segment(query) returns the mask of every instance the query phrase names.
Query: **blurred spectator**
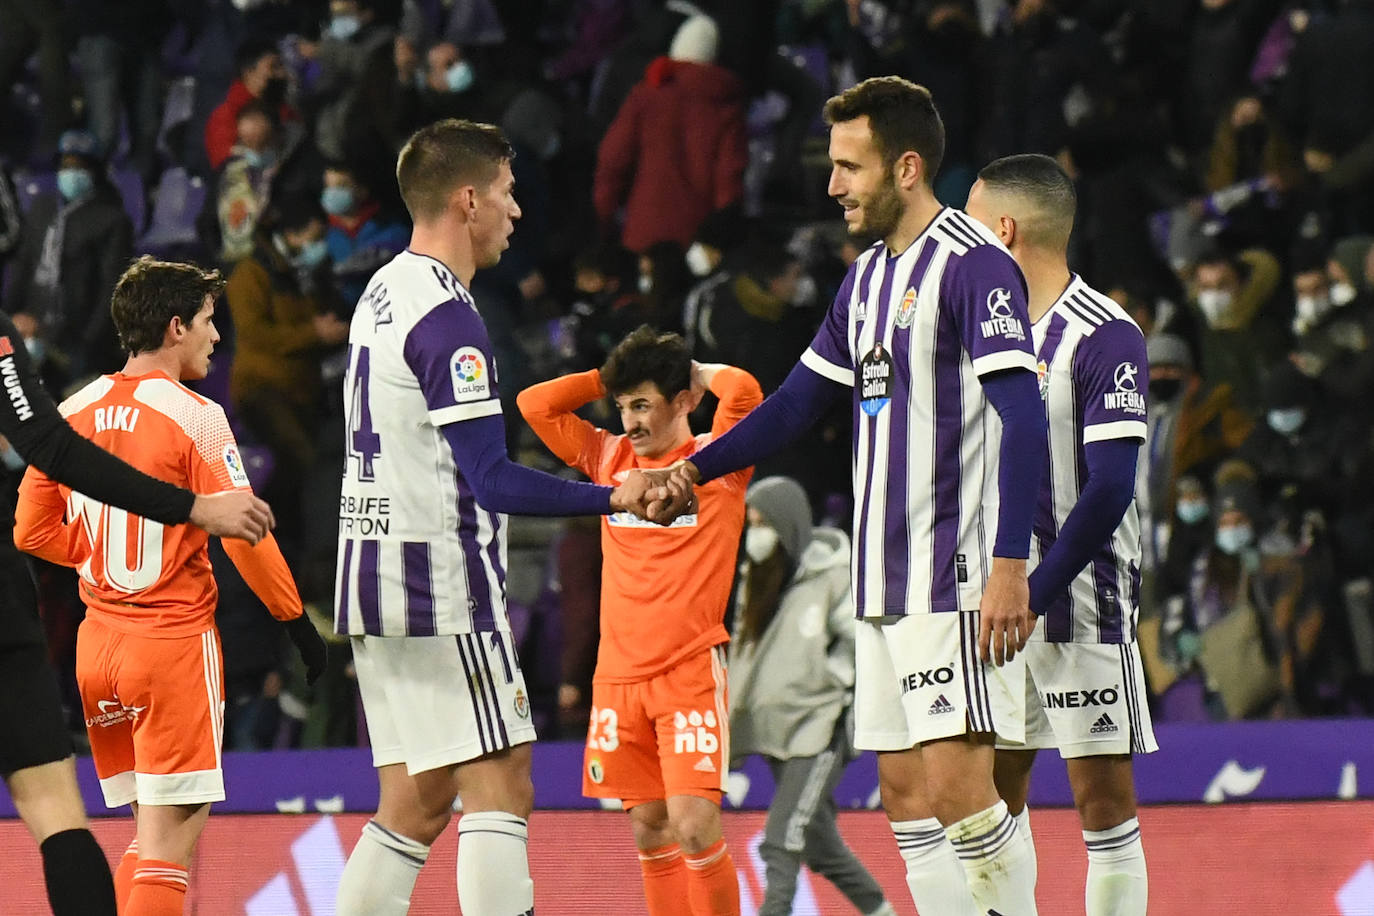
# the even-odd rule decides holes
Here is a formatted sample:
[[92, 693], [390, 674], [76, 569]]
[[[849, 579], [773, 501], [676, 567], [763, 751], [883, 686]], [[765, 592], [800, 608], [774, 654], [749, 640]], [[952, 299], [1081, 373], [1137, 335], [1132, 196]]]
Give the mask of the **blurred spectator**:
[[[370, 64], [376, 58], [391, 62], [394, 69], [394, 27], [377, 16], [378, 0], [331, 0], [329, 21], [315, 50], [318, 73], [308, 95], [310, 104], [315, 112], [316, 141], [326, 157], [339, 160], [348, 154], [345, 123], [355, 96], [374, 87], [378, 75]], [[381, 116], [385, 110], [372, 110], [372, 115]], [[394, 82], [394, 70], [388, 83]]]
[[11, 314], [26, 313], [34, 318], [64, 386], [99, 372], [116, 370], [124, 360], [109, 312], [109, 298], [115, 283], [133, 255], [132, 225], [117, 191], [109, 182], [96, 138], [85, 130], [70, 130], [60, 137], [56, 193], [37, 197], [26, 217], [22, 237], [12, 265], [13, 277], [4, 309]]
[[766, 864], [766, 887], [760, 914], [790, 913], [801, 864], [831, 881], [860, 913], [893, 913], [876, 881], [845, 843], [838, 830], [833, 793], [847, 762], [854, 757], [849, 722], [853, 700], [855, 618], [849, 582], [850, 539], [840, 530], [814, 527], [803, 487], [787, 477], [769, 477], [748, 488], [744, 552], [730, 653], [730, 751], [734, 762], [752, 754], [762, 754], [772, 771], [775, 787], [758, 853]]
[[1301, 187], [1302, 169], [1295, 152], [1276, 119], [1269, 114], [1256, 94], [1243, 94], [1217, 121], [1207, 159], [1205, 187], [1211, 193], [1202, 204], [1204, 215], [1225, 225], [1227, 236], [1245, 243], [1281, 250], [1288, 244], [1291, 228], [1286, 210], [1293, 192]]
[[1299, 146], [1308, 170], [1333, 192], [1329, 200], [1340, 222], [1338, 232], [1374, 231], [1374, 154], [1374, 67], [1369, 66], [1374, 49], [1374, 0], [1347, 0], [1329, 17], [1315, 17], [1296, 40], [1287, 76], [1280, 91], [1281, 112]]
[[1202, 376], [1212, 383], [1229, 385], [1241, 402], [1255, 404], [1264, 367], [1281, 357], [1287, 348], [1287, 323], [1277, 307], [1275, 296], [1281, 275], [1280, 265], [1273, 255], [1262, 249], [1249, 249], [1235, 255], [1217, 249], [1204, 253], [1197, 262], [1193, 276], [1193, 298], [1203, 320], [1201, 342]]
[[[1210, 385], [1195, 371], [1192, 356], [1184, 340], [1172, 335], [1155, 333], [1146, 341], [1149, 369], [1148, 446], [1143, 470], [1145, 507], [1149, 521], [1141, 526], [1146, 533], [1153, 530], [1153, 520], [1167, 521], [1175, 512], [1176, 482], [1185, 475], [1204, 477], [1246, 440], [1254, 424], [1252, 418], [1235, 405], [1230, 385]], [[1159, 543], [1145, 546], [1147, 562], [1157, 563], [1163, 552]]]
[[238, 263], [229, 277], [226, 293], [236, 335], [236, 349], [230, 375], [230, 399], [234, 410], [250, 432], [252, 441], [270, 448], [275, 458], [275, 471], [263, 497], [271, 501], [278, 521], [277, 536], [285, 553], [299, 548], [301, 533], [301, 497], [304, 475], [315, 463], [321, 386], [320, 358], [325, 349], [346, 342], [349, 325], [327, 310], [327, 299], [310, 293], [307, 276], [327, 266], [326, 221], [315, 200], [289, 199], [278, 202], [270, 229], [260, 230], [251, 255]]
[[1175, 489], [1177, 496], [1172, 518], [1155, 521], [1155, 537], [1164, 552], [1156, 577], [1155, 594], [1161, 604], [1176, 596], [1186, 595], [1196, 557], [1212, 543], [1214, 534], [1210, 498], [1201, 480], [1193, 475], [1184, 475], [1177, 481]]
[[703, 300], [713, 295], [720, 284], [729, 282], [732, 276], [726, 265], [726, 258], [744, 242], [747, 232], [741, 207], [732, 206], [709, 214], [698, 228], [694, 238], [684, 255], [684, 262], [695, 281], [684, 302], [682, 317], [683, 332], [688, 345], [695, 352], [699, 318]]
[[562, 336], [565, 342], [561, 354], [564, 372], [584, 371], [602, 366], [612, 347], [633, 330], [649, 321], [647, 309], [636, 287], [637, 261], [634, 255], [618, 245], [606, 243], [579, 253], [573, 262], [574, 302], [563, 324]]
[[44, 0], [0, 0], [0, 85], [5, 91], [0, 97], [0, 114], [6, 114], [9, 90], [16, 82], [21, 69], [32, 54], [37, 53], [39, 93], [42, 111], [30, 156], [34, 162], [46, 162], [52, 158], [60, 134], [72, 121], [66, 13], [63, 4]]
[[1362, 408], [1374, 381], [1374, 299], [1364, 286], [1363, 263], [1370, 251], [1374, 251], [1374, 237], [1359, 236], [1339, 241], [1326, 262], [1296, 263], [1292, 280], [1295, 302], [1292, 329], [1296, 341], [1290, 359], [1305, 375], [1318, 380], [1327, 392], [1344, 405]]
[[685, 21], [674, 38], [669, 56], [656, 59], [626, 100], [603, 139], [598, 154], [595, 184], [596, 212], [603, 226], [612, 226], [619, 210], [624, 206], [623, 244], [640, 253], [657, 241], [672, 240], [686, 248], [703, 218], [741, 198], [747, 154], [743, 84], [734, 74], [711, 63], [716, 53], [717, 30], [713, 20], [698, 16]]
[[683, 246], [672, 240], [662, 240], [651, 245], [638, 257], [639, 269], [638, 290], [643, 301], [646, 322], [658, 330], [680, 332], [684, 301], [691, 285], [691, 275], [685, 260]]
[[212, 112], [205, 129], [205, 149], [211, 169], [219, 169], [230, 155], [238, 137], [237, 120], [239, 111], [251, 100], [257, 99], [277, 113], [278, 121], [283, 123], [299, 119], [297, 113], [286, 101], [288, 84], [286, 71], [275, 43], [267, 39], [250, 38], [241, 45], [235, 55], [239, 76], [231, 85], [225, 100]]
[[272, 182], [283, 159], [282, 141], [275, 115], [267, 105], [256, 99], [243, 106], [238, 113], [236, 141], [217, 178], [213, 204], [221, 243], [218, 257], [225, 264], [231, 266], [251, 253], [259, 219], [270, 203]]
[[365, 182], [347, 163], [332, 163], [324, 171], [321, 205], [329, 220], [325, 239], [335, 278], [345, 305], [350, 312], [361, 296], [372, 273], [405, 248], [409, 240], [409, 227], [386, 212]]
[[156, 175], [156, 142], [160, 126], [164, 84], [161, 62], [162, 45], [175, 20], [170, 0], [126, 0], [117, 4], [99, 0], [76, 0], [67, 4], [77, 37], [75, 58], [81, 72], [88, 125], [108, 158], [119, 152], [121, 117], [127, 125], [130, 146], [129, 161], [146, 182]]
[[1275, 0], [1202, 0], [1190, 29], [1185, 90], [1187, 100], [1184, 142], [1189, 150], [1204, 149], [1216, 125], [1233, 98], [1247, 87], [1249, 71], [1260, 39], [1280, 4]]

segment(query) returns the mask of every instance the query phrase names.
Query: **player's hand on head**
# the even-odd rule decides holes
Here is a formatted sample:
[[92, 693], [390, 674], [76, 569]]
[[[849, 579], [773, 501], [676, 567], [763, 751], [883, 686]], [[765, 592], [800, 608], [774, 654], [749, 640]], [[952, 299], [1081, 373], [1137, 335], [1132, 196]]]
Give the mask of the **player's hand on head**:
[[245, 488], [231, 490], [218, 493], [197, 495], [193, 504], [189, 521], [214, 536], [240, 539], [256, 545], [275, 525], [275, 519], [267, 503], [253, 495], [252, 491]]
[[979, 650], [981, 661], [1001, 666], [1014, 659], [1015, 655], [1024, 648], [1035, 625], [1035, 616], [1031, 613], [1029, 603], [1030, 593], [1025, 571], [1025, 561], [995, 557], [980, 604]]

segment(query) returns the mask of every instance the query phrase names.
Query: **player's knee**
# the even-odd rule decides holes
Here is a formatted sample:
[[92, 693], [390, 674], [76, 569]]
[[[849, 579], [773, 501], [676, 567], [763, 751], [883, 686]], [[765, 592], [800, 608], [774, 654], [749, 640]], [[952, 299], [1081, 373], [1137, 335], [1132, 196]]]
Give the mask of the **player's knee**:
[[1082, 826], [1086, 830], [1094, 831], [1110, 829], [1128, 820], [1136, 815], [1134, 799], [1128, 795], [1104, 792], [1077, 799], [1076, 804]]
[[719, 840], [722, 834], [719, 808], [712, 805], [699, 805], [683, 811], [674, 812], [671, 817], [672, 828], [684, 853], [691, 854], [703, 851]]

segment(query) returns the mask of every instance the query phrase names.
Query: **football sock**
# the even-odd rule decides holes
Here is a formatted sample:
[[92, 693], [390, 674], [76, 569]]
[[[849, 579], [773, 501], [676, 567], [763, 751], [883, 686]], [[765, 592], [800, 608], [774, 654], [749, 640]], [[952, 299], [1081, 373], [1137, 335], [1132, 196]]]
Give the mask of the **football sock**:
[[734, 864], [723, 837], [697, 854], [684, 857], [688, 872], [688, 895], [693, 916], [740, 916], [739, 886]]
[[999, 800], [995, 805], [948, 826], [946, 832], [965, 870], [972, 896], [982, 912], [994, 912], [1002, 916], [1034, 916], [1036, 912], [1031, 861], [1025, 845], [1018, 835], [1016, 821], [1009, 813], [1005, 803]]
[[649, 916], [690, 916], [691, 910], [688, 887], [688, 873], [685, 860], [678, 844], [674, 844], [654, 849], [639, 851], [639, 858], [643, 879], [645, 897]]
[[409, 909], [414, 884], [429, 853], [430, 847], [384, 828], [371, 819], [364, 827], [343, 871], [337, 894], [337, 916], [405, 916]]
[[1145, 916], [1148, 896], [1148, 878], [1138, 819], [1133, 817], [1118, 826], [1101, 831], [1082, 831], [1089, 861], [1085, 894], [1086, 916]]
[[126, 908], [138, 859], [138, 845], [136, 837], [128, 846], [114, 874], [114, 884], [119, 913], [123, 914]]
[[460, 906], [463, 912], [493, 916], [519, 916], [532, 912], [534, 907], [534, 885], [529, 871], [527, 854], [528, 828], [526, 820], [508, 812], [489, 811], [464, 814], [459, 823], [457, 875]]
[[145, 858], [139, 860], [133, 878], [126, 912], [128, 916], [182, 916], [188, 887], [188, 868], [174, 863]]
[[922, 916], [982, 916], [975, 903], [968, 886], [968, 880], [942, 825], [935, 817], [890, 823], [900, 852], [906, 866], [906, 880], [912, 899]]
[[49, 904], [55, 916], [81, 916], [85, 914], [112, 916], [116, 913], [115, 893], [108, 863], [103, 852], [88, 829], [80, 828], [62, 831], [49, 836], [40, 846]]
[[1038, 858], [1035, 848], [1031, 828], [1028, 805], [1026, 805], [1019, 814], [1014, 815], [1017, 825], [1018, 833], [1022, 840], [1030, 857], [1030, 870], [1033, 887], [1038, 880]]

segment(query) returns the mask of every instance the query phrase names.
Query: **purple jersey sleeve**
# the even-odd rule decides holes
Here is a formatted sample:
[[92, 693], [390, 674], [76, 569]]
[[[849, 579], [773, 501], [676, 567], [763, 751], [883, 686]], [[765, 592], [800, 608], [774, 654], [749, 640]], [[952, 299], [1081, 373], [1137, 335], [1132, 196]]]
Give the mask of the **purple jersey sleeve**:
[[831, 381], [850, 387], [854, 386], [854, 361], [849, 338], [849, 305], [855, 285], [857, 261], [849, 269], [822, 324], [809, 347], [801, 356], [801, 363], [817, 374]]
[[435, 426], [499, 414], [501, 410], [496, 382], [492, 349], [483, 320], [471, 305], [458, 299], [451, 299], [436, 306], [417, 322], [406, 337], [403, 348], [404, 359], [418, 380], [427, 405], [430, 420]]
[[972, 248], [966, 254], [953, 256], [942, 277], [941, 304], [951, 313], [962, 342], [970, 355], [975, 373], [980, 376], [1006, 369], [1019, 368], [1035, 371], [1036, 364], [1028, 331], [1027, 298], [1025, 282], [1018, 266], [1005, 250], [989, 244]]
[[1082, 340], [1075, 353], [1073, 377], [1078, 403], [1083, 405], [1083, 444], [1115, 439], [1136, 438], [1144, 440], [1146, 433], [1146, 396], [1148, 372], [1143, 334], [1133, 323], [1116, 319], [1104, 325]]

